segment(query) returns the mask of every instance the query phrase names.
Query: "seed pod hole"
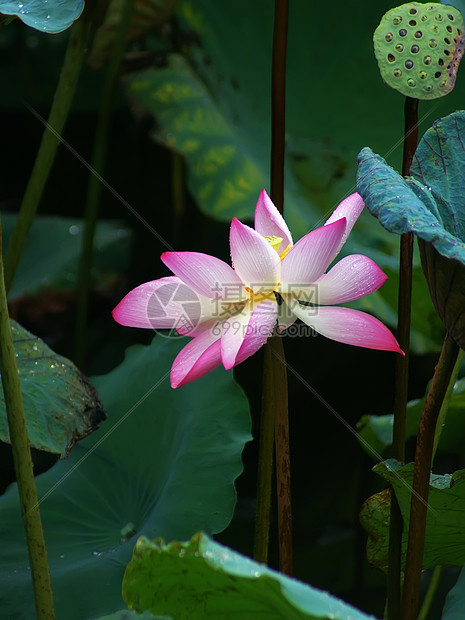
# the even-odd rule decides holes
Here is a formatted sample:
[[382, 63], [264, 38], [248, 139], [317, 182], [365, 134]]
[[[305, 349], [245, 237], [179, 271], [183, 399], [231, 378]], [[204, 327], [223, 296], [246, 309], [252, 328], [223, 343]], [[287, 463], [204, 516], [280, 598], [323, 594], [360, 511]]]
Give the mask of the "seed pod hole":
[[398, 25], [402, 23], [402, 17], [400, 16], [395, 16], [392, 21], [393, 25]]
[[412, 60], [408, 59], [409, 60], [406, 60], [404, 64], [407, 69], [411, 69], [414, 65], [414, 62]]
[[399, 30], [399, 34], [401, 37], [405, 37], [407, 34], [407, 30], [405, 29], [401, 29]]
[[388, 60], [390, 63], [395, 62], [395, 56], [392, 54], [388, 54]]
[[426, 79], [427, 77], [427, 73], [424, 71], [420, 71], [418, 74], [419, 78], [422, 80]]
[[435, 49], [438, 45], [436, 40], [435, 39], [431, 39], [428, 44], [431, 49]]
[[453, 15], [452, 14], [448, 14], [448, 19], [452, 21], [456, 20], [455, 19]]
[[421, 31], [416, 31], [414, 35], [416, 39], [422, 38], [423, 34]]
[[407, 85], [411, 88], [415, 87], [416, 85], [415, 81], [411, 78], [410, 77], [407, 81]]
[[430, 65], [431, 63], [431, 56], [425, 56], [423, 59], [424, 64], [426, 65]]
[[436, 71], [438, 72], [435, 72], [434, 77], [437, 79], [441, 77], [442, 73], [440, 71]]
[[441, 22], [443, 21], [443, 17], [441, 13], [435, 15], [435, 19], [437, 22]]
[[414, 20], [410, 20], [409, 23], [409, 25], [413, 27], [417, 25], [417, 22]]
[[396, 51], [401, 52], [405, 51], [404, 50], [404, 46], [400, 43], [396, 44], [395, 47]]
[[418, 53], [420, 49], [421, 48], [417, 45], [415, 44], [411, 46], [411, 52], [414, 54]]
[[391, 42], [393, 39], [393, 34], [389, 32], [385, 36], [385, 41], [387, 42]]
[[446, 36], [444, 39], [444, 42], [448, 45], [452, 44], [451, 43], [450, 38], [449, 40]]
[[427, 92], [431, 92], [433, 90], [433, 86], [430, 84], [426, 84], [428, 85], [425, 85], [423, 89]]
[[402, 77], [402, 71], [399, 69], [395, 69], [393, 72], [394, 77], [398, 78]]
[[416, 15], [417, 13], [417, 9], [413, 7], [409, 9], [409, 14], [412, 15]]

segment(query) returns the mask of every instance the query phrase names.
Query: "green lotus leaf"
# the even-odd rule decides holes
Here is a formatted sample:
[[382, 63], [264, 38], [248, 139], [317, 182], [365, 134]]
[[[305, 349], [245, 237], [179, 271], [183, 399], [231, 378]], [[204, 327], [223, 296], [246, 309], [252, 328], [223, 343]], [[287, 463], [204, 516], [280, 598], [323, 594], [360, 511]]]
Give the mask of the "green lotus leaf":
[[[83, 219], [52, 216], [37, 216], [32, 226], [9, 297], [10, 300], [26, 294], [34, 294], [45, 288], [59, 288], [74, 289], [77, 285], [77, 273], [84, 229]], [[129, 260], [131, 233], [122, 223], [116, 220], [107, 220], [97, 223], [94, 256], [93, 275], [101, 283], [112, 276], [116, 271], [126, 269]], [[16, 222], [17, 215], [6, 213], [2, 215], [3, 246], [7, 246]]]
[[[200, 529], [213, 533], [224, 529], [232, 517], [235, 501], [234, 480], [242, 470], [241, 453], [245, 443], [250, 439], [250, 419], [246, 397], [233, 380], [232, 373], [220, 369], [201, 379], [178, 390], [173, 390], [169, 384], [169, 370], [173, 359], [185, 342], [156, 337], [150, 346], [136, 346], [128, 349], [124, 362], [108, 374], [92, 380], [110, 417], [98, 432], [78, 443], [69, 456], [36, 479], [58, 619], [82, 620], [122, 610], [121, 587], [125, 566], [129, 562], [137, 535], [162, 536], [168, 539], [187, 538]], [[0, 552], [0, 608], [4, 617], [28, 620], [34, 616], [33, 595], [16, 485], [12, 485], [0, 499], [0, 535], [3, 542]]]
[[[20, 377], [27, 426], [31, 445], [36, 449], [65, 456], [76, 441], [88, 435], [98, 428], [99, 423], [106, 418], [95, 389], [70, 360], [56, 354], [41, 340], [30, 333], [15, 322], [11, 321], [14, 345]], [[0, 440], [10, 444], [10, 438], [3, 391], [0, 385]]]
[[201, 532], [185, 543], [173, 542], [167, 545], [162, 539], [151, 541], [144, 537], [139, 539], [134, 549], [133, 557], [127, 568], [123, 584], [123, 596], [130, 607], [138, 612], [147, 610], [153, 613], [166, 613], [180, 620], [195, 620], [232, 617], [301, 620], [305, 619], [362, 620], [373, 618], [329, 594], [277, 572], [217, 543]]
[[[465, 470], [459, 470], [453, 474], [439, 475], [431, 474], [428, 501], [429, 508], [427, 518], [425, 546], [423, 561], [423, 569], [446, 564], [462, 566], [465, 562]], [[388, 567], [388, 549], [390, 502], [390, 491], [386, 490], [371, 497], [363, 504], [360, 515], [362, 525], [368, 533], [367, 554], [369, 562], [384, 571]], [[410, 505], [414, 463], [403, 465], [391, 458], [375, 466], [373, 470], [385, 479], [393, 487], [398, 500], [404, 522], [402, 545], [402, 562], [405, 563], [409, 522]]]

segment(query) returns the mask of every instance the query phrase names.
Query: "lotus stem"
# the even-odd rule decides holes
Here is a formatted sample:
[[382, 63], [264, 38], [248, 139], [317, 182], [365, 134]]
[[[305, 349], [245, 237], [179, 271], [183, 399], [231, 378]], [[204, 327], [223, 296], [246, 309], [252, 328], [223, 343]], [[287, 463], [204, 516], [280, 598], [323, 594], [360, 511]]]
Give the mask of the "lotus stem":
[[430, 611], [431, 606], [437, 591], [443, 572], [443, 566], [436, 566], [433, 571], [427, 591], [425, 595], [423, 603], [418, 616], [417, 620], [427, 620], [428, 615]]
[[1, 227], [0, 222], [0, 369], [14, 464], [28, 549], [37, 618], [41, 620], [51, 620], [55, 618], [50, 575], [35, 483], [23, 402], [8, 311], [2, 254]]
[[445, 397], [458, 356], [459, 348], [451, 336], [447, 333], [426, 399], [420, 421], [415, 458], [413, 485], [411, 501], [409, 529], [402, 608], [402, 619], [407, 620], [415, 620], [418, 608], [423, 556], [425, 540], [429, 486], [435, 432], [440, 410]]
[[255, 524], [254, 549], [253, 556], [255, 560], [264, 563], [268, 563], [269, 542], [271, 503], [273, 468], [274, 444], [275, 413], [274, 402], [274, 379], [273, 375], [274, 363], [271, 347], [267, 344], [264, 348], [264, 368], [263, 377], [262, 410], [260, 421], [259, 452], [257, 489], [257, 502]]
[[284, 353], [282, 338], [276, 335], [269, 341], [269, 347], [272, 351], [273, 377], [275, 416], [275, 439], [276, 461], [277, 493], [279, 555], [280, 571], [289, 575], [293, 574], [292, 518], [290, 463], [290, 453], [289, 430], [287, 368]]
[[[401, 462], [405, 461], [405, 436], [406, 412], [408, 397], [408, 380], [410, 341], [412, 280], [413, 237], [410, 232], [401, 236], [400, 247], [397, 337], [399, 345], [404, 352], [405, 356], [397, 356], [396, 365], [393, 440], [393, 446], [394, 458]], [[401, 594], [401, 555], [402, 529], [403, 525], [401, 512], [394, 491], [391, 487], [391, 498], [389, 544], [389, 557], [387, 599], [387, 620], [397, 620], [400, 616]], [[402, 172], [403, 176], [408, 175], [418, 141], [418, 100], [406, 96], [404, 111], [404, 143]]]
[[433, 462], [446, 417], [453, 391], [465, 353], [462, 349], [460, 349], [456, 361], [445, 397], [440, 410], [436, 427], [434, 441], [432, 458]]
[[90, 26], [90, 21], [86, 10], [72, 28], [63, 65], [48, 120], [22, 202], [15, 227], [12, 234], [5, 257], [5, 287], [8, 294], [11, 289], [30, 230], [47, 180], [53, 163], [63, 129], [68, 116], [79, 76], [89, 36]]
[[[273, 433], [271, 429], [274, 424], [278, 510], [278, 528], [280, 571], [292, 575], [292, 518], [291, 501], [287, 371], [282, 339], [274, 334], [265, 346], [264, 387], [261, 422], [261, 432], [259, 454], [256, 528], [255, 533], [255, 558], [261, 561], [267, 562], [271, 504], [271, 483], [273, 468]], [[286, 59], [289, 0], [275, 0], [275, 11], [272, 58], [272, 91], [271, 96], [272, 126], [270, 195], [275, 205], [282, 215], [284, 204], [284, 171]]]
[[77, 296], [78, 301], [77, 310], [75, 346], [75, 363], [79, 368], [84, 368], [87, 339], [87, 324], [89, 300], [91, 287], [91, 273], [93, 258], [94, 242], [102, 190], [101, 178], [104, 172], [107, 149], [109, 124], [110, 122], [119, 67], [124, 53], [131, 24], [131, 18], [135, 0], [124, 0], [122, 7], [121, 17], [116, 35], [114, 45], [105, 76], [100, 103], [95, 137], [91, 161], [92, 168], [90, 173], [87, 191], [85, 211], [85, 221], [78, 275]]
[[[289, 428], [287, 370], [282, 339], [275, 334], [267, 345], [271, 350], [272, 354], [271, 358], [274, 396], [273, 401], [275, 409], [275, 439], [279, 556], [280, 571], [291, 576], [293, 571], [292, 524]], [[275, 14], [272, 62], [272, 134], [271, 157], [271, 197], [278, 210], [283, 214], [284, 204], [284, 178], [286, 65], [289, 0], [275, 0]]]

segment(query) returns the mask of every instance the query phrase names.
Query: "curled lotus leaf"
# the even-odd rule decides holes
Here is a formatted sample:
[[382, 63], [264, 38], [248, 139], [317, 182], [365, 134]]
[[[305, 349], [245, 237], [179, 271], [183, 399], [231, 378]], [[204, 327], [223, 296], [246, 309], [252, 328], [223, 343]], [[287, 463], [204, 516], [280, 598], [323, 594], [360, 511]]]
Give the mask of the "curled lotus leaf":
[[49, 33], [58, 33], [70, 27], [75, 20], [80, 16], [84, 7], [84, 0], [0, 0], [0, 13], [7, 15], [16, 16], [20, 19], [27, 25], [37, 30]]

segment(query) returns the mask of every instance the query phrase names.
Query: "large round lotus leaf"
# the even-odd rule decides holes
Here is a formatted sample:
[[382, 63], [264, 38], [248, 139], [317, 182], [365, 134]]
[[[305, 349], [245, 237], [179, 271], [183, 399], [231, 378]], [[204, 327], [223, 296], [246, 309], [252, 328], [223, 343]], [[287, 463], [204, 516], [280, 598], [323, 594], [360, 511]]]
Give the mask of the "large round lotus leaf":
[[[75, 289], [77, 285], [77, 274], [80, 254], [83, 241], [84, 221], [81, 219], [38, 215], [33, 222], [12, 288], [8, 295], [9, 301], [24, 295], [31, 295], [49, 288], [62, 289]], [[131, 233], [119, 220], [105, 220], [98, 223], [96, 231], [92, 275], [94, 281], [101, 282], [112, 277], [116, 272], [125, 270], [129, 262]], [[4, 213], [2, 219], [3, 245], [7, 247], [17, 221], [17, 214]]]
[[136, 544], [133, 557], [126, 571], [123, 586], [124, 596], [130, 607], [139, 612], [147, 610], [157, 614], [169, 614], [177, 620], [195, 620], [233, 618], [277, 620], [364, 620], [375, 619], [329, 594], [277, 572], [219, 544], [200, 533], [186, 543], [174, 542], [166, 545], [163, 540], [150, 541], [142, 536]]
[[404, 95], [420, 99], [434, 99], [445, 95], [453, 89], [459, 64], [464, 52], [464, 23], [461, 13], [453, 7], [434, 3], [425, 4], [413, 2], [393, 8], [385, 14], [374, 34], [374, 43], [375, 53], [382, 77], [387, 84]]
[[[58, 620], [84, 620], [118, 611], [125, 606], [120, 593], [123, 575], [138, 535], [187, 538], [200, 529], [210, 532], [218, 532], [225, 528], [231, 519], [236, 498], [233, 482], [242, 470], [241, 451], [249, 438], [250, 419], [245, 395], [233, 381], [232, 373], [220, 369], [201, 379], [175, 391], [169, 385], [170, 365], [184, 342], [156, 337], [151, 346], [130, 347], [123, 363], [110, 373], [93, 381], [110, 417], [99, 431], [76, 445], [70, 456], [37, 478], [37, 482]], [[29, 620], [34, 617], [31, 579], [16, 486], [12, 485], [0, 500], [0, 540], [0, 606], [2, 617]]]
[[[27, 426], [31, 445], [36, 449], [64, 456], [78, 440], [94, 431], [106, 416], [94, 388], [70, 360], [56, 354], [41, 340], [30, 333], [15, 322], [11, 321], [14, 345], [20, 377]], [[0, 386], [0, 440], [10, 444], [10, 437], [2, 386]]]
[[27, 25], [41, 31], [52, 33], [60, 32], [66, 29], [78, 18], [82, 11], [84, 6], [84, 0], [0, 0], [0, 13], [17, 16]]

